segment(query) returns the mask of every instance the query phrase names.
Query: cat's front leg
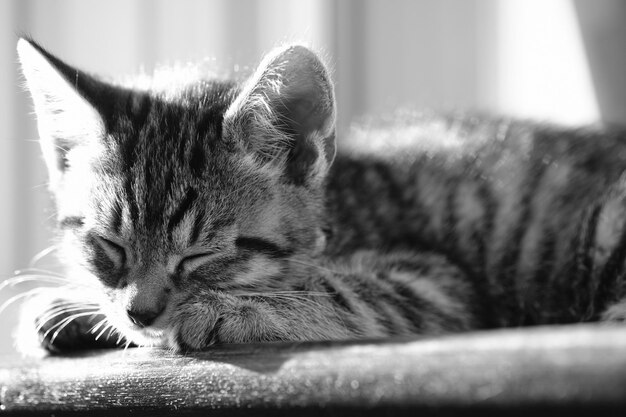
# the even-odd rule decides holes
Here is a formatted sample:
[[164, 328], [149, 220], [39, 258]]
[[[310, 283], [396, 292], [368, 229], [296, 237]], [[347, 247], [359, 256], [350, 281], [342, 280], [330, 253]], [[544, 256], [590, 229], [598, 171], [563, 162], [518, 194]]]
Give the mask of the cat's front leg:
[[356, 325], [356, 321], [364, 322], [368, 320], [355, 320], [342, 316], [340, 310], [333, 305], [328, 295], [320, 291], [281, 291], [256, 294], [231, 294], [206, 290], [201, 290], [189, 295], [177, 304], [171, 323], [171, 331], [167, 340], [167, 346], [179, 351], [189, 351], [200, 350], [217, 343], [246, 343], [280, 341], [335, 340], [339, 340], [366, 334], [380, 335]]
[[338, 259], [299, 273], [300, 281], [282, 290], [247, 293], [227, 293], [204, 290], [196, 290], [179, 304], [174, 315], [172, 336], [168, 342], [171, 347], [181, 350], [199, 350], [215, 343], [239, 343], [275, 341], [334, 340], [354, 338], [371, 338], [449, 333], [473, 329], [482, 325], [475, 307], [479, 300], [473, 287], [463, 271], [438, 254], [401, 252], [385, 254], [370, 252], [359, 252], [345, 258]]

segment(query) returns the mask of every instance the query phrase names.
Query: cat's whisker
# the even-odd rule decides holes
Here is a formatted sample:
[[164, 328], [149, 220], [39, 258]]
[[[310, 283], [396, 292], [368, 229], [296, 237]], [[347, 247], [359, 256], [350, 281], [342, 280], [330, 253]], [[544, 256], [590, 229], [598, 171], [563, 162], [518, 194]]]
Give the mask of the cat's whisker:
[[52, 245], [42, 250], [38, 253], [34, 255], [31, 259], [29, 263], [29, 268], [33, 268], [34, 269], [36, 264], [44, 258], [59, 248], [58, 247], [57, 245]]
[[40, 322], [36, 328], [37, 331], [40, 331], [48, 322], [57, 317], [67, 313], [78, 311], [93, 311], [93, 312], [97, 311], [97, 307], [92, 310], [83, 306], [78, 306], [74, 308], [65, 308], [55, 311], [54, 314], [47, 314], [42, 317]]
[[65, 279], [58, 277], [31, 274], [27, 275], [23, 275], [9, 278], [4, 281], [0, 284], [0, 291], [8, 287], [14, 287], [24, 283], [33, 282], [49, 284], [54, 284], [67, 285], [69, 281]]
[[50, 215], [46, 217], [45, 221], [50, 221], [54, 218], [57, 218], [58, 216], [58, 211], [54, 210], [53, 209]]
[[30, 267], [28, 268], [21, 269], [14, 271], [15, 276], [16, 275], [31, 274], [39, 274], [47, 276], [55, 276], [60, 278], [64, 278], [69, 280], [66, 276], [57, 272], [34, 267]]
[[43, 183], [37, 184], [31, 187], [30, 189], [33, 190], [37, 190], [37, 189], [46, 187], [46, 188], [50, 186], [50, 182], [45, 182]]
[[321, 296], [325, 296], [329, 294], [325, 292], [316, 291], [298, 290], [285, 290], [283, 291], [279, 290], [277, 291], [273, 291], [269, 293], [272, 294], [299, 294], [304, 295]]
[[325, 296], [330, 296], [330, 294], [326, 292], [314, 291], [287, 291], [283, 292], [279, 291], [278, 294], [285, 294], [289, 295], [290, 294], [299, 295], [316, 296], [314, 297]]
[[87, 306], [96, 305], [96, 303], [92, 302], [74, 299], [73, 299], [56, 298], [49, 301], [48, 300], [49, 308], [49, 309], [56, 308], [61, 306], [70, 305], [83, 305]]
[[[254, 298], [255, 297], [270, 299], [284, 300], [292, 302], [305, 307], [315, 307], [324, 310], [328, 311], [331, 309], [329, 307], [313, 299], [299, 295], [295, 295], [275, 293], [237, 293], [236, 296], [250, 297]], [[324, 296], [328, 296], [328, 293], [318, 293]]]
[[3, 303], [0, 307], [0, 315], [10, 306], [15, 303], [15, 302], [28, 297], [33, 296], [44, 291], [48, 288], [36, 288], [18, 294], [10, 298]]
[[320, 308], [324, 308], [324, 305], [317, 301], [310, 298], [294, 296], [284, 295], [259, 295], [255, 297], [258, 297], [266, 299], [271, 299], [283, 302], [287, 301], [298, 304], [302, 306], [314, 306]]
[[106, 340], [109, 340], [117, 331], [116, 327], [111, 323], [108, 324], [108, 330], [109, 328], [106, 338]]
[[[73, 317], [70, 319], [65, 321], [63, 325], [56, 330], [53, 334], [50, 340], [50, 344], [54, 344], [54, 342], [62, 330], [70, 323], [75, 319], [79, 317]], [[49, 331], [44, 334], [43, 339], [45, 340], [46, 337], [49, 332]]]
[[0, 286], [0, 290], [6, 286], [20, 284], [22, 279], [24, 282], [29, 281], [53, 282], [58, 283], [75, 288], [82, 288], [93, 289], [100, 293], [100, 287], [90, 282], [78, 281], [56, 272], [38, 268], [25, 268], [27, 269], [16, 270], [14, 277], [7, 278]]
[[236, 292], [233, 294], [240, 295], [252, 296], [257, 295], [263, 296], [276, 295], [287, 295], [318, 296], [328, 296], [331, 295], [325, 292], [313, 291], [288, 291], [290, 290], [280, 291], [281, 290], [276, 291], [272, 290], [271, 292]]
[[59, 300], [53, 302], [48, 310], [49, 313], [66, 307], [75, 307], [82, 306], [88, 308], [97, 307], [97, 304], [93, 303], [86, 302], [80, 301]]
[[278, 295], [270, 295], [272, 296], [265, 295], [260, 297], [268, 298], [272, 299], [271, 298], [283, 300], [287, 300], [291, 301], [298, 302], [301, 304], [311, 304], [319, 306], [321, 306], [322, 305], [318, 302], [309, 298], [303, 297], [293, 296], [276, 294]]
[[9, 278], [0, 283], [0, 293], [7, 288], [12, 288], [25, 283], [32, 282], [42, 284], [48, 284], [50, 285], [38, 287], [43, 290], [55, 289], [62, 288], [95, 291], [95, 294], [99, 294], [98, 287], [84, 283], [79, 283], [60, 276], [56, 276], [33, 274], [29, 274], [25, 275], [21, 275]]
[[93, 326], [92, 327], [89, 331], [89, 333], [93, 334], [98, 331], [98, 329], [107, 323], [107, 319], [105, 318], [104, 318], [101, 320]]
[[109, 323], [110, 330], [109, 331], [108, 336], [107, 334], [107, 339], [110, 339], [113, 334], [119, 330], [112, 325], [114, 324]]
[[315, 300], [308, 298], [303, 297], [287, 296], [279, 296], [274, 298], [276, 298], [292, 301], [304, 306], [311, 305], [319, 308], [322, 309], [328, 310], [329, 308], [323, 304]]
[[[29, 282], [44, 282], [51, 283], [51, 281], [42, 280], [42, 279], [29, 278], [25, 279], [24, 277], [17, 277], [13, 278], [9, 278], [4, 281], [0, 284], [0, 292], [7, 288], [11, 288], [16, 286], [22, 283]], [[58, 283], [56, 280], [54, 283]]]
[[69, 150], [69, 148], [67, 148], [55, 143], [53, 146], [57, 149], [65, 153], [67, 153]]
[[50, 343], [53, 344], [55, 339], [57, 338], [61, 331], [73, 321], [78, 318], [88, 316], [93, 316], [99, 314], [99, 309], [94, 311], [86, 311], [81, 313], [77, 313], [64, 319], [58, 323], [46, 332], [43, 337], [44, 339], [48, 335], [50, 331], [54, 329], [55, 327], [60, 326], [55, 332], [52, 337]]
[[84, 317], [97, 314], [97, 309], [96, 311], [92, 311], [76, 313], [62, 320], [58, 323], [53, 326], [44, 333], [43, 338], [45, 340], [50, 333], [51, 332], [56, 329], [51, 338], [50, 343], [53, 344], [55, 340], [63, 329], [73, 321], [78, 318]]
[[123, 357], [126, 357], [127, 351], [127, 350], [129, 347], [131, 343], [129, 340], [127, 340], [124, 346], [123, 351]]
[[109, 328], [110, 326], [112, 329], [112, 325], [110, 323], [106, 323], [106, 324], [101, 331], [95, 338], [96, 341], [100, 339], [100, 338]]
[[67, 307], [82, 306], [88, 308], [98, 307], [99, 305], [98, 303], [82, 301], [72, 300], [54, 300], [51, 304], [48, 310], [50, 312], [57, 309]]

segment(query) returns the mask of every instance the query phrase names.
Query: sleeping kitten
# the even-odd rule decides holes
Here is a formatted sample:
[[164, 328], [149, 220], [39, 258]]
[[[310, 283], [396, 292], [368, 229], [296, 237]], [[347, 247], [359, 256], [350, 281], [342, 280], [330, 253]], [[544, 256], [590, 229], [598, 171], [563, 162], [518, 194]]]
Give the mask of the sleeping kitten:
[[[58, 212], [61, 254], [67, 266], [67, 285], [44, 292], [28, 308], [44, 347], [53, 351], [120, 344], [163, 346], [182, 351], [203, 349], [215, 343], [363, 338], [433, 334], [493, 327], [625, 318], [624, 258], [626, 254], [626, 184], [621, 174], [626, 166], [626, 135], [598, 130], [565, 130], [515, 121], [411, 114], [398, 117], [394, 124], [356, 129], [350, 138], [339, 139], [356, 149], [336, 154], [334, 90], [327, 69], [315, 54], [301, 45], [280, 48], [267, 55], [245, 83], [198, 78], [165, 89], [143, 89], [108, 83], [65, 64], [34, 42], [24, 38], [17, 43], [20, 61], [35, 104], [42, 147]], [[388, 145], [367, 150], [380, 141]]]

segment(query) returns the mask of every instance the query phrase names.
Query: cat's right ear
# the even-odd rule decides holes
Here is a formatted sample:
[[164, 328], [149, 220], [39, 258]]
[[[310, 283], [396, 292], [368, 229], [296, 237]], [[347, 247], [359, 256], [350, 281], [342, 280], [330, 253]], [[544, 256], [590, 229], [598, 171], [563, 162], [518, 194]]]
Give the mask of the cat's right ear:
[[49, 53], [33, 41], [22, 38], [18, 41], [17, 49], [26, 84], [32, 96], [35, 108], [42, 150], [49, 172], [51, 188], [55, 188], [68, 168], [67, 154], [78, 145], [101, 139], [105, 129], [103, 117], [93, 104], [93, 97], [98, 97], [102, 88], [94, 78], [71, 67]]
[[318, 187], [322, 182], [335, 156], [335, 105], [334, 90], [330, 75], [324, 63], [316, 53], [301, 45], [292, 45], [275, 49], [264, 58], [253, 76], [248, 80], [239, 94], [224, 115], [224, 131], [226, 136], [238, 139], [240, 143], [260, 161], [275, 165], [285, 180], [296, 185]]

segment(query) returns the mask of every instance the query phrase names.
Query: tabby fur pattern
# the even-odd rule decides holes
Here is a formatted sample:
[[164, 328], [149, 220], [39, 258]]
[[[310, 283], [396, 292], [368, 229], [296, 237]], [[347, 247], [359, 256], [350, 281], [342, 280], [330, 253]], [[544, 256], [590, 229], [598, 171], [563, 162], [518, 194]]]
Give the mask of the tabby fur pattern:
[[65, 64], [28, 38], [19, 40], [18, 50], [27, 84], [34, 101], [43, 150], [58, 211], [59, 249], [68, 271], [61, 288], [42, 290], [26, 310], [27, 322], [35, 321], [41, 344], [50, 351], [128, 344], [168, 347], [178, 351], [200, 350], [216, 343], [355, 339], [438, 334], [496, 327], [604, 320], [621, 321], [626, 317], [624, 263], [626, 251], [626, 134], [598, 128], [571, 130], [520, 121], [482, 117], [410, 113], [356, 127], [336, 152], [334, 88], [325, 65], [315, 53], [297, 44], [276, 49], [265, 57], [254, 74], [243, 83], [199, 77], [168, 88], [145, 88], [108, 82]]

